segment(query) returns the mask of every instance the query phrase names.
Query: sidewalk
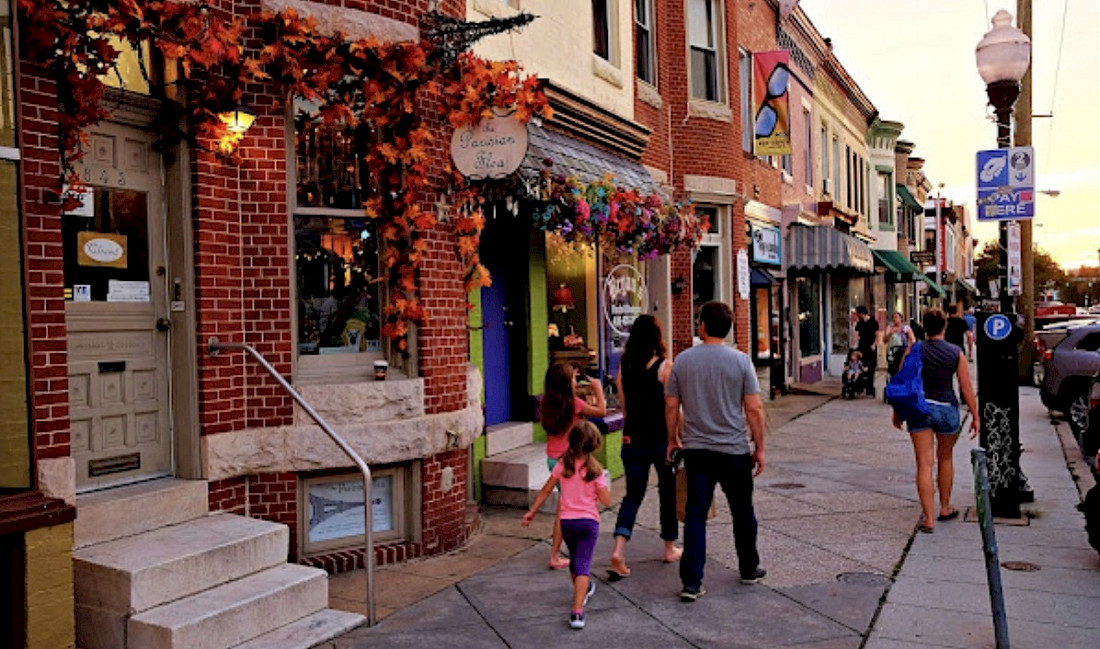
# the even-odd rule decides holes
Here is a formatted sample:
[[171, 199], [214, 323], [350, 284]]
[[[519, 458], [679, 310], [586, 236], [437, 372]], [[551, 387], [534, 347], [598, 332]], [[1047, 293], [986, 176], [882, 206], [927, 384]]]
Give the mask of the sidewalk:
[[[757, 480], [755, 501], [760, 522], [759, 547], [768, 576], [756, 587], [738, 584], [728, 508], [719, 497], [719, 515], [708, 524], [707, 596], [693, 604], [680, 603], [677, 566], [660, 563], [656, 493], [647, 494], [627, 556], [633, 576], [615, 583], [605, 583], [615, 508], [605, 511], [593, 569], [598, 589], [588, 608], [588, 627], [575, 633], [566, 626], [571, 591], [566, 574], [546, 569], [550, 518], [541, 515], [530, 529], [519, 527], [519, 509], [484, 510], [484, 531], [465, 548], [448, 556], [379, 569], [376, 579], [380, 625], [355, 630], [324, 646], [342, 649], [422, 646], [441, 641], [449, 647], [544, 647], [550, 644], [619, 647], [798, 647], [804, 649], [947, 647], [992, 647], [992, 626], [977, 524], [961, 522], [940, 523], [934, 535], [913, 534], [918, 515], [909, 437], [889, 426], [889, 409], [878, 399], [834, 400], [818, 395], [792, 395], [765, 402], [768, 413], [767, 471]], [[997, 527], [1003, 560], [1024, 560], [1040, 565], [1038, 573], [1004, 573], [1015, 647], [1096, 647], [1100, 589], [1097, 555], [1086, 544], [1082, 517], [1073, 509], [1078, 499], [1057, 439], [1035, 393], [1022, 392], [1024, 466], [1037, 495], [1031, 527]], [[332, 606], [363, 611], [362, 572], [331, 577]], [[960, 507], [973, 503], [967, 439], [956, 452], [956, 498]], [[616, 502], [621, 495], [622, 480], [613, 485]]]

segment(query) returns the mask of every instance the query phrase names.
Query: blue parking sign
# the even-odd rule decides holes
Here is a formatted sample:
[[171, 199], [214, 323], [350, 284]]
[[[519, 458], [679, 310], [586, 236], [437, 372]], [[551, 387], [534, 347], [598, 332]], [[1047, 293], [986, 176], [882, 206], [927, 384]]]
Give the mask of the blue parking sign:
[[993, 314], [984, 322], [984, 333], [991, 339], [995, 341], [1005, 340], [1012, 332], [1012, 325], [1010, 320], [1003, 314]]
[[981, 151], [977, 152], [977, 216], [979, 221], [994, 221], [1032, 218], [1034, 214], [1034, 151], [1032, 147], [1014, 147], [1010, 148]]

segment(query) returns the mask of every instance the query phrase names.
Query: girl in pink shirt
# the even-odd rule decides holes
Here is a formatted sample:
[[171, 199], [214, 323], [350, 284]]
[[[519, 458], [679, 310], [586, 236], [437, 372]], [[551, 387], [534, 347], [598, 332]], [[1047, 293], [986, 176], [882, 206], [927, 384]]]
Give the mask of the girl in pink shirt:
[[[553, 470], [558, 460], [567, 450], [569, 443], [569, 432], [576, 422], [585, 417], [598, 417], [606, 415], [606, 404], [601, 383], [595, 378], [589, 379], [596, 404], [592, 405], [575, 395], [577, 369], [572, 364], [557, 362], [548, 368], [544, 381], [544, 392], [539, 411], [540, 422], [547, 434], [547, 444], [546, 448], [548, 468]], [[560, 556], [562, 537], [560, 524], [556, 518], [554, 527], [550, 552], [549, 567], [553, 569], [563, 569], [569, 566], [569, 561]]]
[[599, 531], [599, 513], [597, 504], [611, 505], [607, 473], [593, 456], [602, 446], [602, 437], [595, 425], [587, 421], [580, 421], [570, 428], [568, 449], [554, 467], [548, 480], [540, 491], [530, 509], [523, 517], [522, 526], [528, 526], [538, 510], [545, 502], [556, 486], [560, 486], [558, 515], [563, 537], [570, 553], [569, 566], [574, 589], [573, 604], [569, 622], [572, 629], [583, 629], [585, 625], [583, 609], [596, 588], [591, 578], [591, 561]]

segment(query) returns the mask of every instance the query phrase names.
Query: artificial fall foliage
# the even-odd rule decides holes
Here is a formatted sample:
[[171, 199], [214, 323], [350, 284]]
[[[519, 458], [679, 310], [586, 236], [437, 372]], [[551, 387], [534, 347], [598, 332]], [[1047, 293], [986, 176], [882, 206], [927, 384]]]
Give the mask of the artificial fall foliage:
[[[447, 179], [431, 176], [427, 149], [434, 141], [429, 120], [441, 114], [454, 128], [474, 124], [498, 111], [509, 111], [520, 122], [553, 115], [535, 77], [524, 77], [517, 63], [486, 61], [466, 51], [456, 55], [428, 37], [417, 42], [380, 43], [372, 39], [350, 39], [341, 33], [321, 33], [313, 17], [302, 17], [293, 9], [236, 16], [202, 1], [174, 0], [18, 0], [26, 56], [53, 75], [57, 82], [59, 141], [64, 183], [81, 187], [76, 167], [90, 127], [112, 116], [105, 100], [122, 48], [136, 52], [151, 95], [165, 101], [159, 128], [187, 140], [192, 146], [233, 156], [242, 135], [230, 132], [218, 115], [239, 106], [246, 89], [273, 91], [281, 108], [299, 99], [317, 107], [317, 116], [327, 124], [367, 125], [380, 136], [368, 145], [363, 157], [376, 183], [363, 205], [384, 243], [379, 251], [390, 289], [382, 335], [402, 340], [408, 325], [425, 317], [417, 292], [418, 271], [427, 248], [426, 234], [438, 226], [436, 212], [424, 207]], [[579, 180], [543, 173], [539, 186], [518, 193], [542, 229], [570, 229], [565, 236], [609, 239], [609, 245], [644, 256], [667, 251], [684, 242], [694, 243], [702, 233], [690, 212], [603, 181], [585, 187]], [[478, 248], [484, 223], [485, 187], [454, 175], [452, 224], [468, 290], [489, 283], [488, 273], [478, 260]]]

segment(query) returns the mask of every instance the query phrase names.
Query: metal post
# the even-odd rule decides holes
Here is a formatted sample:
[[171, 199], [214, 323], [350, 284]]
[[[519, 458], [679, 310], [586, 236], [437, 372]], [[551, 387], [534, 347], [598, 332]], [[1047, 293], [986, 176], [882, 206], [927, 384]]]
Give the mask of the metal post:
[[987, 459], [984, 449], [978, 448], [971, 451], [978, 520], [981, 530], [992, 614], [994, 623], [995, 640], [997, 649], [1009, 649], [1009, 638], [1006, 611], [1001, 581], [998, 549], [992, 517]]
[[[1034, 260], [1032, 219], [1022, 219], [1020, 223], [1021, 262], [1022, 268], [1022, 291], [1020, 299], [1021, 309], [1024, 319], [1024, 335], [1020, 353], [1019, 378], [1030, 383], [1032, 367], [1034, 360], [1031, 342], [1035, 333], [1034, 310], [1035, 291], [1034, 280]], [[1021, 81], [1021, 92], [1016, 104], [1016, 127], [1014, 137], [1015, 146], [1031, 146], [1032, 139], [1032, 66], [1030, 66]], [[1017, 0], [1017, 26], [1027, 37], [1032, 38], [1032, 0]], [[1034, 58], [1035, 49], [1033, 44], [1031, 52]]]

